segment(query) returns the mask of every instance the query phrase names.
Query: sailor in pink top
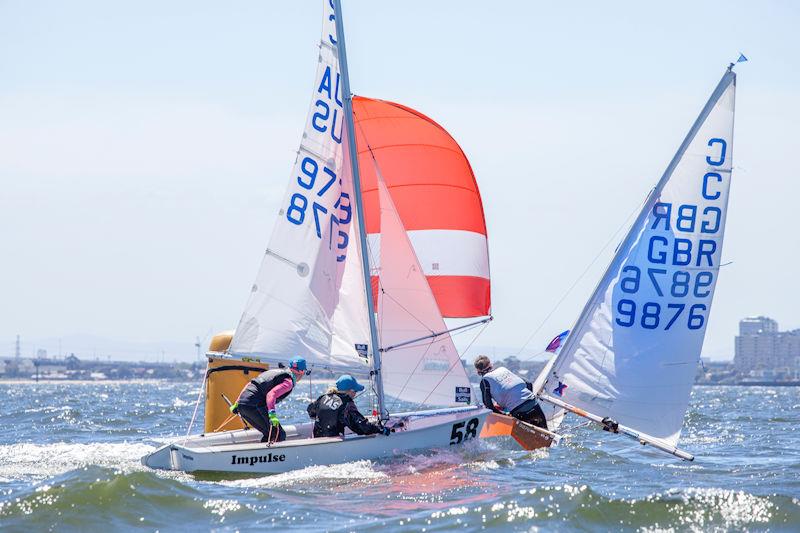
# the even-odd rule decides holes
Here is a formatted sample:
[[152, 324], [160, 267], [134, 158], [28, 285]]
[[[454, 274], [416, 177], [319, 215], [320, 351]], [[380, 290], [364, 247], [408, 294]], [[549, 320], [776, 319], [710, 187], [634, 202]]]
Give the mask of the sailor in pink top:
[[291, 393], [296, 383], [308, 372], [306, 362], [303, 358], [297, 357], [290, 360], [288, 368], [280, 368], [263, 372], [244, 387], [237, 401], [231, 408], [232, 412], [238, 413], [249, 423], [263, 434], [262, 442], [278, 442], [286, 439], [286, 435], [275, 412], [276, 405]]

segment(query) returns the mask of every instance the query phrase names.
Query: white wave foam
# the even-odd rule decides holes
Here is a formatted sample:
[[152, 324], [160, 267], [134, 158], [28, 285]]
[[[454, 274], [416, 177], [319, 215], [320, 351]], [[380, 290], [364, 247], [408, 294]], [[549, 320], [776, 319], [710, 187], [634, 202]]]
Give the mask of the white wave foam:
[[96, 443], [80, 444], [64, 443], [42, 444], [21, 443], [8, 445], [0, 445], [0, 478], [23, 480], [36, 480], [60, 474], [74, 469], [92, 465], [96, 465], [128, 471], [143, 468], [140, 464], [140, 457], [154, 450], [153, 446], [140, 443]]
[[[681, 525], [699, 531], [707, 529], [711, 523], [721, 520], [726, 528], [736, 528], [751, 524], [768, 523], [773, 515], [775, 506], [769, 499], [744, 492], [718, 488], [690, 488], [679, 492], [679, 496], [685, 507], [679, 510], [677, 519]], [[666, 498], [662, 495], [648, 497], [648, 500], [661, 500]], [[671, 491], [666, 494], [674, 494], [678, 491]]]
[[220, 483], [229, 486], [248, 488], [265, 488], [290, 487], [295, 485], [311, 483], [316, 484], [328, 482], [351, 484], [355, 481], [374, 481], [384, 479], [388, 477], [385, 473], [374, 470], [372, 461], [362, 460], [342, 464], [326, 466], [312, 466], [291, 472], [258, 478], [227, 481], [221, 481]]
[[196, 403], [193, 401], [183, 400], [179, 398], [175, 397], [172, 405], [174, 408], [178, 408], [193, 405]]

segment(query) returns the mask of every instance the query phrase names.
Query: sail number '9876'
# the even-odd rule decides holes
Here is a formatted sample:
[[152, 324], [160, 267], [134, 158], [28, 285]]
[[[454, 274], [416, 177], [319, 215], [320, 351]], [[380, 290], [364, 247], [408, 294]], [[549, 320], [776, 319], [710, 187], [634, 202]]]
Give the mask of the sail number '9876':
[[[722, 169], [707, 171], [699, 182], [700, 196], [695, 203], [683, 203], [679, 205], [662, 201], [656, 202], [646, 223], [639, 246], [645, 248], [631, 254], [631, 261], [622, 268], [618, 285], [619, 292], [615, 298], [615, 324], [619, 326], [669, 330], [677, 326], [697, 330], [704, 327], [719, 265], [715, 263], [721, 238], [727, 194], [722, 192], [725, 182]], [[707, 144], [712, 154], [705, 156], [706, 163], [713, 168], [724, 165], [727, 153], [727, 144], [724, 139], [712, 138]]]

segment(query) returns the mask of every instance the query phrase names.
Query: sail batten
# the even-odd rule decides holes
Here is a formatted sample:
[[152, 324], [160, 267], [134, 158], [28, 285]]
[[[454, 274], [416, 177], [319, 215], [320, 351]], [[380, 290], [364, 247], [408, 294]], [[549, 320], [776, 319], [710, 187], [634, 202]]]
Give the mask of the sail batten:
[[719, 269], [731, 173], [735, 75], [730, 69], [725, 73], [634, 222], [555, 360], [541, 391], [544, 399], [557, 397], [578, 409], [603, 417], [608, 417], [672, 446], [676, 444], [680, 434], [697, 363], [699, 359]]
[[345, 123], [342, 74], [340, 67], [335, 10], [333, 2], [323, 2], [322, 36], [313, 94], [300, 147], [283, 201], [263, 261], [229, 350], [231, 356], [283, 360], [291, 356], [304, 356], [309, 364], [345, 371], [363, 371], [369, 364], [366, 350], [358, 346], [370, 346], [369, 309], [361, 250], [360, 218], [356, 208], [353, 163], [346, 148], [350, 138]]

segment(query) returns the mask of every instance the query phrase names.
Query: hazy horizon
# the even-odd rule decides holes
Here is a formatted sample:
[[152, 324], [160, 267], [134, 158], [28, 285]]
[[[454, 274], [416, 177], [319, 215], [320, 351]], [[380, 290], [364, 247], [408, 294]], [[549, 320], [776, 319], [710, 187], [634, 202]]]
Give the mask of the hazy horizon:
[[[16, 334], [22, 337], [24, 356], [41, 347], [54, 355], [60, 337], [63, 353], [95, 352], [122, 358], [133, 349], [186, 361], [195, 358], [194, 339], [237, 325], [288, 180], [310, 100], [321, 20], [320, 1], [267, 3], [245, 0], [232, 7], [208, 1], [109, 3], [98, 0], [24, 2], [0, 2], [0, 230], [0, 246], [4, 251], [0, 316], [0, 356], [13, 355]], [[742, 52], [751, 60], [739, 66], [733, 176], [723, 262], [702, 356], [715, 359], [732, 358], [739, 319], [761, 314], [777, 319], [782, 331], [800, 328], [794, 267], [800, 257], [800, 240], [791, 216], [800, 185], [792, 170], [800, 112], [800, 41], [796, 36], [800, 7], [790, 3], [711, 3], [536, 5], [530, 3], [408, 2], [396, 5], [343, 1], [352, 87], [359, 94], [401, 102], [432, 117], [453, 135], [470, 159], [483, 197], [489, 234], [494, 321], [465, 356], [493, 349], [516, 352], [600, 252], [592, 267], [529, 343], [525, 353], [538, 353], [559, 332], [570, 327], [608, 262], [626, 224], [663, 171], [728, 64]], [[456, 337], [462, 349], [473, 337]]]

